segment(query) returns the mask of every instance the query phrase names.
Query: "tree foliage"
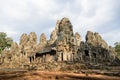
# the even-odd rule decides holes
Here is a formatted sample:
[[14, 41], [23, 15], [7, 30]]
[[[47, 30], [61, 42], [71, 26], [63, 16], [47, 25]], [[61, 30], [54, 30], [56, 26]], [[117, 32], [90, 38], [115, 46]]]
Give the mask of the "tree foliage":
[[117, 42], [113, 45], [115, 45], [115, 50], [120, 57], [120, 42]]
[[6, 48], [9, 48], [10, 47], [12, 42], [13, 42], [12, 38], [8, 37], [7, 38], [7, 34], [3, 32], [0, 32], [0, 54], [2, 51], [3, 50]]

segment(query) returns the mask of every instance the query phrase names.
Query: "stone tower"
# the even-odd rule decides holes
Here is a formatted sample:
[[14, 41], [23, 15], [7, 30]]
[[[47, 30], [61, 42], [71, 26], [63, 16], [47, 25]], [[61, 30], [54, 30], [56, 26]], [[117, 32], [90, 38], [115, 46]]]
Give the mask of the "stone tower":
[[76, 40], [73, 33], [73, 27], [69, 19], [64, 17], [65, 18], [61, 18], [63, 19], [59, 22], [57, 35], [56, 44], [57, 46], [56, 47], [57, 49], [58, 61], [70, 61], [74, 59], [73, 55], [76, 53]]

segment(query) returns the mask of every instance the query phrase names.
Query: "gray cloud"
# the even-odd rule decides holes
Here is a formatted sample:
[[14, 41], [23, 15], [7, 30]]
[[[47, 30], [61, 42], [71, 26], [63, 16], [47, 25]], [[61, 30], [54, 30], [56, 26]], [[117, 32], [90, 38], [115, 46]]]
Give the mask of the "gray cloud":
[[113, 35], [118, 34], [120, 35], [120, 31], [119, 33], [120, 27], [119, 28], [120, 22], [120, 8], [119, 10], [120, 5], [120, 1], [118, 0], [75, 0], [18, 0], [20, 1], [14, 0], [1, 0], [0, 3], [0, 31], [3, 31], [7, 33], [8, 35], [14, 39], [14, 41], [19, 41], [19, 37], [20, 37], [22, 33], [29, 33], [32, 31], [36, 32], [38, 36], [38, 38], [43, 31], [46, 35], [47, 35], [48, 39], [52, 30], [55, 27], [56, 23], [57, 20], [62, 18], [63, 17], [69, 17], [73, 25], [74, 31], [80, 33], [84, 41], [84, 39], [85, 35], [88, 29], [96, 32], [99, 32], [103, 37], [111, 46], [112, 44], [113, 46], [114, 42], [119, 41], [119, 37]]

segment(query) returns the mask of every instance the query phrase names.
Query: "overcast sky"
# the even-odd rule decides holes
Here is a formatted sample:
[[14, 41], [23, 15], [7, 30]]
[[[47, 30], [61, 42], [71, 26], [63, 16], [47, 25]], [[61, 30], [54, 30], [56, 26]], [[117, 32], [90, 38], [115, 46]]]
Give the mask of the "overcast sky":
[[86, 33], [89, 29], [91, 31], [100, 33], [101, 36], [102, 34], [103, 39], [107, 41], [108, 44], [113, 46], [115, 42], [120, 41], [120, 0], [0, 0], [0, 32], [6, 32], [8, 35], [9, 36], [13, 38], [13, 40], [18, 42], [22, 33], [27, 33], [27, 34], [31, 32], [36, 32], [37, 36], [39, 37], [41, 33], [43, 33], [44, 32], [47, 36], [48, 40], [52, 30], [53, 30], [56, 24], [56, 21], [64, 17], [68, 17], [70, 19], [73, 26], [74, 32], [79, 32], [82, 37], [82, 40], [84, 40]]

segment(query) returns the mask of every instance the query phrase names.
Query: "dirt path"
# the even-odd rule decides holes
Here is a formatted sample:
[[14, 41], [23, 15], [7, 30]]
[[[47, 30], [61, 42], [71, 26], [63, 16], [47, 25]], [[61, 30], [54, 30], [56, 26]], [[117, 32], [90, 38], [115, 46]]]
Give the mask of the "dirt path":
[[41, 71], [32, 71], [30, 72], [31, 71], [23, 73], [19, 72], [9, 73], [2, 75], [0, 75], [0, 80], [120, 80], [120, 77], [107, 76], [103, 75], [93, 74], [81, 74], [73, 73], [59, 72], [55, 72]]

